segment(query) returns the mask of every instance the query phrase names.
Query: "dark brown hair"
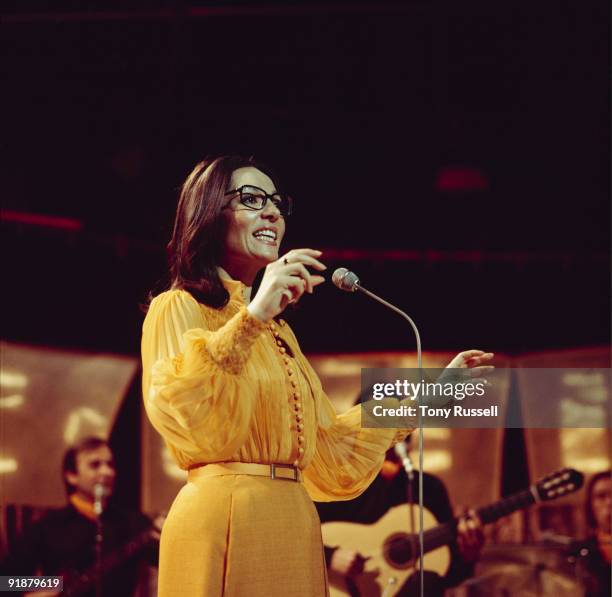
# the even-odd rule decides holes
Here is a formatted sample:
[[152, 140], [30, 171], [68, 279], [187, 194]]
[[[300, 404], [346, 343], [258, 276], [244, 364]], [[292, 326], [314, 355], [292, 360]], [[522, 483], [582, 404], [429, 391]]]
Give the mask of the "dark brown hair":
[[232, 173], [241, 167], [254, 167], [273, 178], [269, 170], [252, 157], [234, 156], [230, 155], [207, 159], [197, 164], [182, 186], [178, 204], [172, 236], [167, 248], [169, 267], [170, 288], [187, 290], [199, 302], [215, 308], [221, 308], [226, 305], [229, 299], [229, 294], [220, 281], [217, 269], [224, 249], [226, 228], [222, 211], [228, 200], [225, 194], [229, 189]]
[[589, 528], [595, 530], [597, 527], [597, 521], [596, 521], [592, 506], [594, 487], [596, 483], [602, 479], [611, 479], [611, 473], [610, 469], [605, 471], [602, 471], [595, 474], [590, 479], [586, 489], [585, 514], [586, 521]]
[[77, 468], [76, 463], [78, 454], [95, 450], [100, 447], [105, 446], [110, 447], [107, 441], [101, 438], [93, 436], [89, 436], [82, 439], [76, 444], [70, 447], [64, 454], [62, 465], [62, 478], [65, 486], [66, 492], [69, 495], [75, 492], [75, 487], [67, 481], [65, 476], [67, 472], [77, 473]]

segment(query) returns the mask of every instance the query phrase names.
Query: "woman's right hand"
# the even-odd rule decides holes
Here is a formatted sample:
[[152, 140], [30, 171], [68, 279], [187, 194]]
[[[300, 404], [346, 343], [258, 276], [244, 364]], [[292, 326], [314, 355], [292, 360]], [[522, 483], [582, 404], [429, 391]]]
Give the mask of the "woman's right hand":
[[312, 293], [315, 287], [324, 282], [325, 278], [319, 275], [313, 275], [308, 271], [307, 266], [320, 271], [326, 270], [326, 266], [317, 259], [323, 252], [311, 249], [293, 249], [276, 261], [270, 263], [266, 266], [264, 275], [257, 294], [247, 308], [251, 314], [264, 322], [269, 321], [284, 311], [288, 304], [297, 302], [305, 291]]

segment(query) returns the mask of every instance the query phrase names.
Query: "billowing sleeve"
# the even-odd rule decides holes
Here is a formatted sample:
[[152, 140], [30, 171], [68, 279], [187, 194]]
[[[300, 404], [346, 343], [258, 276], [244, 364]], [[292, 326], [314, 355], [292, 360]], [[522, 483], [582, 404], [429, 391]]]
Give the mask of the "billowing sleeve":
[[316, 399], [318, 424], [314, 457], [304, 472], [304, 485], [313, 500], [322, 502], [353, 499], [361, 494], [372, 482], [382, 467], [386, 451], [411, 433], [413, 428], [400, 429], [390, 428], [366, 428], [361, 426], [361, 406], [357, 405], [340, 415], [336, 414], [335, 410], [328, 397], [321, 391]]
[[143, 396], [148, 417], [153, 425], [166, 441], [176, 456], [180, 452], [179, 465], [185, 467], [191, 462], [227, 460], [245, 442], [251, 418], [255, 387], [243, 371], [253, 343], [265, 328], [264, 324], [249, 314], [245, 306], [218, 330], [208, 330], [200, 304], [186, 291], [169, 291], [155, 298], [152, 302], [143, 327], [142, 349], [143, 365]]
[[[304, 484], [312, 500], [322, 502], [353, 499], [362, 493], [370, 484], [378, 473], [382, 465], [386, 451], [397, 442], [402, 440], [413, 431], [414, 426], [405, 429], [385, 428], [367, 428], [361, 426], [361, 405], [356, 405], [341, 415], [337, 414], [333, 405], [323, 390], [318, 376], [302, 353], [292, 332], [288, 330], [303, 368], [307, 372], [314, 399], [316, 412], [316, 448], [312, 459], [303, 472]], [[389, 398], [389, 404], [397, 407], [398, 401]]]

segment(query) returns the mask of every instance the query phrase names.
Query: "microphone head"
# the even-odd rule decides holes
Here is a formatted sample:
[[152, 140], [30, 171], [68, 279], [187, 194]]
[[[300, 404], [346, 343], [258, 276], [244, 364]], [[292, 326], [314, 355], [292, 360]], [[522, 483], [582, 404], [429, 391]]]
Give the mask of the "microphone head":
[[103, 511], [103, 500], [107, 494], [107, 489], [104, 485], [100, 483], [96, 483], [93, 488], [94, 500], [94, 514], [99, 517]]
[[346, 268], [337, 268], [332, 276], [332, 283], [342, 290], [353, 292], [357, 290], [359, 285], [359, 279], [356, 274], [350, 271]]
[[102, 499], [107, 496], [109, 492], [107, 487], [101, 483], [96, 483], [93, 489], [94, 493], [94, 497], [97, 499]]
[[407, 458], [408, 454], [406, 446], [404, 442], [400, 441], [394, 445], [394, 450], [396, 454], [399, 458], [403, 460], [403, 459]]

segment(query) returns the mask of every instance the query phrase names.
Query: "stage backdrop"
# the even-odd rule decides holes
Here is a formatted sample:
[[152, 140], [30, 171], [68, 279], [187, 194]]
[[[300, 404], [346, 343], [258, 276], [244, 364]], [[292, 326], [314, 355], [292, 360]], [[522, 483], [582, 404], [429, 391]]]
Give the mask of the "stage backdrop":
[[61, 474], [62, 456], [67, 447], [87, 435], [108, 437], [127, 389], [137, 370], [138, 362], [135, 358], [104, 354], [90, 354], [27, 346], [1, 342], [0, 409], [0, 505], [21, 504], [36, 506], [64, 506], [66, 501]]
[[[586, 482], [591, 474], [611, 468], [610, 397], [610, 350], [605, 347], [529, 354], [516, 359], [515, 367], [519, 368], [517, 390], [521, 403], [525, 428], [525, 440], [528, 465], [531, 478], [536, 479], [553, 470], [565, 467], [575, 468], [586, 474]], [[552, 531], [558, 534], [578, 536], [586, 532], [583, 507], [584, 490], [562, 499], [540, 505], [530, 510], [528, 531], [531, 539], [539, 539], [542, 532]], [[534, 429], [529, 427], [530, 418], [537, 415], [532, 409], [547, 408], [547, 396], [551, 391], [561, 398], [560, 405], [563, 428], [553, 429]], [[534, 368], [570, 368], [581, 369], [579, 373], [571, 372], [546, 378], [541, 375], [534, 375]], [[569, 427], [578, 424], [582, 427]]]

